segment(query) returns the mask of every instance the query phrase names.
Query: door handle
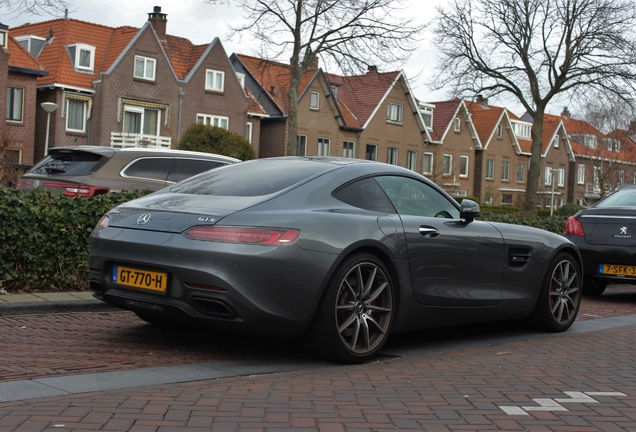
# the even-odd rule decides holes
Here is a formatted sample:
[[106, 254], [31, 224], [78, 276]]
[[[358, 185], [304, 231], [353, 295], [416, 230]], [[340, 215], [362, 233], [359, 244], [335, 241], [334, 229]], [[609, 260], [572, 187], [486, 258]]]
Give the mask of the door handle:
[[440, 234], [438, 230], [434, 228], [423, 227], [419, 227], [419, 231], [422, 236], [429, 238], [434, 238], [439, 236]]

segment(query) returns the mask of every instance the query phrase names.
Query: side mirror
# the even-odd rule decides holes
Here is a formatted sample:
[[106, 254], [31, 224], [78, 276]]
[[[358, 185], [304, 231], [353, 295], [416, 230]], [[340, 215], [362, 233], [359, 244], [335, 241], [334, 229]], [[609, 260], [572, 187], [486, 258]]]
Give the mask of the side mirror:
[[464, 219], [468, 222], [470, 222], [481, 215], [480, 205], [474, 201], [468, 199], [464, 199], [461, 203], [460, 208], [460, 219]]

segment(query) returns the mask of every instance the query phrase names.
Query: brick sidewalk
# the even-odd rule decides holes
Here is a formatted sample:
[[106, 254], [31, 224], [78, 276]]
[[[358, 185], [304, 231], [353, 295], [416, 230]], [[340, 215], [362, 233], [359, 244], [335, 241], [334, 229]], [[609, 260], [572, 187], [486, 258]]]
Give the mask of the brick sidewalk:
[[[223, 379], [49, 398], [31, 401], [0, 403], [0, 432], [94, 430], [143, 432], [176, 431], [187, 427], [189, 432], [249, 430], [340, 431], [421, 430], [432, 431], [503, 430], [564, 431], [636, 431], [636, 364], [633, 360], [633, 344], [636, 326], [579, 334], [565, 334], [551, 338], [425, 355], [355, 366], [343, 366], [311, 371]], [[508, 415], [501, 406], [521, 409], [522, 415]], [[579, 392], [577, 398], [564, 392]], [[616, 395], [597, 395], [598, 391]]]

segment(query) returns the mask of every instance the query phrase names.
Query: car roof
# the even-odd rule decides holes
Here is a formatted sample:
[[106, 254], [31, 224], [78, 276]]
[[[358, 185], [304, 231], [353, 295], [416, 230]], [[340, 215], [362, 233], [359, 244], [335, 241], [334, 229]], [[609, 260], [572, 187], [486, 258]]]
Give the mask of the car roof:
[[240, 162], [240, 160], [232, 157], [216, 154], [200, 152], [162, 148], [142, 148], [138, 147], [132, 148], [120, 148], [101, 146], [74, 146], [72, 147], [56, 147], [49, 149], [49, 153], [61, 153], [75, 151], [80, 151], [93, 153], [111, 156], [117, 153], [152, 156], [153, 155], [158, 155], [189, 156], [207, 158], [205, 159], [213, 158], [217, 160], [224, 160], [228, 162]]

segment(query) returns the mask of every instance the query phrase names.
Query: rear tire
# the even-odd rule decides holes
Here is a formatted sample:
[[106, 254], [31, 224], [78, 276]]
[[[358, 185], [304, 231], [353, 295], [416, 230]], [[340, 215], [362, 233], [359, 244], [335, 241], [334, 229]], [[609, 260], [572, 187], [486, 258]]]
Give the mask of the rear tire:
[[590, 276], [586, 276], [584, 279], [582, 291], [584, 295], [593, 296], [598, 296], [602, 295], [606, 288], [609, 282], [602, 280], [596, 280]]
[[548, 268], [531, 319], [538, 327], [546, 331], [557, 332], [565, 331], [574, 323], [580, 307], [582, 282], [579, 265], [571, 255], [563, 252], [555, 257]]
[[338, 268], [329, 282], [321, 299], [312, 323], [304, 338], [304, 345], [311, 354], [323, 358], [350, 363], [358, 363], [371, 359], [382, 347], [388, 338], [394, 315], [395, 296], [393, 283], [389, 272], [380, 259], [370, 253], [359, 253], [346, 258]]

